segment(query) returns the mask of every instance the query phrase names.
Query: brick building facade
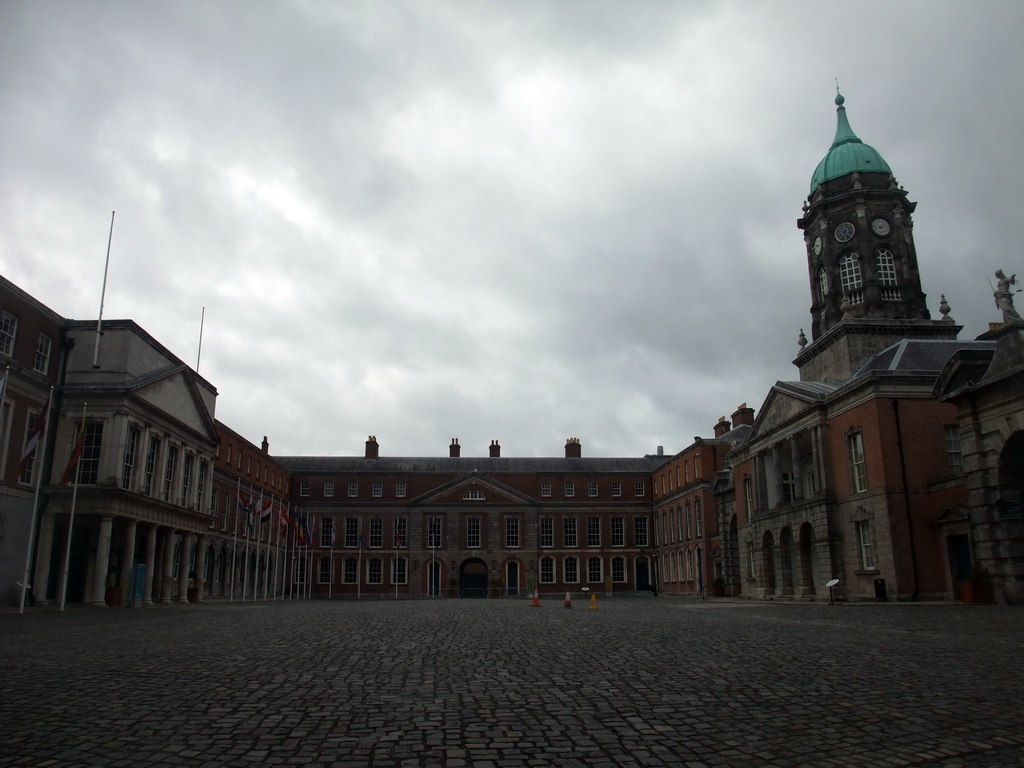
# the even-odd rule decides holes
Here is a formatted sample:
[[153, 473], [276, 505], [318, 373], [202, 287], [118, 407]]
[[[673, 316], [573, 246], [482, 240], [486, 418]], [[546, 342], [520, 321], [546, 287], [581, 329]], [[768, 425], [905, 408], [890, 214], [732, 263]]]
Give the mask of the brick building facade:
[[[677, 453], [621, 458], [585, 458], [580, 440], [568, 438], [562, 457], [505, 458], [496, 439], [481, 457], [465, 457], [455, 438], [444, 457], [389, 457], [371, 436], [362, 455], [273, 457], [266, 438], [257, 446], [215, 418], [216, 388], [130, 320], [106, 321], [101, 339], [93, 322], [66, 320], [0, 277], [0, 361], [6, 365], [0, 411], [2, 601], [17, 604], [23, 590], [35, 605], [66, 600], [99, 606], [295, 596], [337, 597], [560, 596], [563, 592], [713, 594], [769, 599], [828, 599], [830, 582], [838, 599], [965, 599], [971, 577], [986, 573], [996, 601], [1020, 602], [1023, 592], [1021, 505], [1024, 461], [1024, 337], [1009, 294], [1001, 295], [1005, 323], [976, 341], [962, 341], [945, 305], [933, 321], [922, 292], [910, 202], [882, 156], [853, 134], [839, 96], [836, 136], [816, 171], [798, 225], [804, 234], [811, 304], [811, 341], [801, 336], [797, 380], [776, 382], [757, 411], [744, 405]], [[33, 453], [21, 460], [45, 411], [50, 421]], [[74, 455], [74, 482], [62, 477]], [[22, 577], [27, 552], [31, 578]]]

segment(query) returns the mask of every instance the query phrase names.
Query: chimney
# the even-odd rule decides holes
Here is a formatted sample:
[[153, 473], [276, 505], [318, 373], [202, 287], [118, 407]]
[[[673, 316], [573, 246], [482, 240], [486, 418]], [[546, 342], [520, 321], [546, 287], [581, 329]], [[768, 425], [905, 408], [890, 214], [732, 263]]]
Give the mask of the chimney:
[[452, 441], [449, 447], [449, 457], [460, 457], [460, 452], [461, 448], [459, 444], [458, 438], [452, 438]]
[[379, 456], [379, 446], [376, 437], [371, 435], [368, 438], [365, 445], [365, 458], [370, 459], [377, 459]]
[[572, 437], [567, 439], [565, 446], [565, 458], [581, 458], [581, 444], [579, 438]]
[[269, 442], [267, 436], [264, 435], [261, 448], [264, 454], [267, 454], [269, 451]]
[[732, 421], [733, 427], [744, 425], [752, 426], [754, 419], [754, 409], [748, 407], [746, 403], [741, 403], [732, 415]]
[[714, 427], [714, 435], [716, 438], [721, 437], [725, 434], [730, 431], [731, 426], [729, 421], [722, 415]]
[[489, 454], [491, 458], [495, 458], [500, 457], [500, 446], [498, 440], [492, 440], [489, 449]]

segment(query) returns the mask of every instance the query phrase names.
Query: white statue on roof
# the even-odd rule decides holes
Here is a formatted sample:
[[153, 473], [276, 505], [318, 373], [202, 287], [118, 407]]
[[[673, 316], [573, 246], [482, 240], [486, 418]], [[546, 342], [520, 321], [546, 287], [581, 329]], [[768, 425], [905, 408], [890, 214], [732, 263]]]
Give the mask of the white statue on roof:
[[1013, 303], [1013, 293], [1017, 292], [1010, 287], [1016, 284], [1016, 275], [1006, 276], [1003, 270], [999, 269], [995, 273], [997, 280], [997, 288], [994, 294], [996, 306], [1003, 312], [1003, 321], [1007, 323], [1020, 323], [1024, 321], [1016, 310]]

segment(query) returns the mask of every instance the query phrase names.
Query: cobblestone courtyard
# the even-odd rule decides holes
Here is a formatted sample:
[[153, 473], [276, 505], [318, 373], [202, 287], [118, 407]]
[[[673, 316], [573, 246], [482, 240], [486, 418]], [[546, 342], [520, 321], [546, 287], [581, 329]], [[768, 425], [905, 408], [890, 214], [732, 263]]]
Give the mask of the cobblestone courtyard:
[[625, 766], [887, 765], [1024, 766], [1024, 610], [993, 606], [788, 605], [662, 598], [602, 600], [596, 612], [577, 600], [569, 611], [557, 600], [532, 608], [527, 600], [260, 603], [28, 613], [0, 615], [0, 766], [367, 766], [382, 767]]

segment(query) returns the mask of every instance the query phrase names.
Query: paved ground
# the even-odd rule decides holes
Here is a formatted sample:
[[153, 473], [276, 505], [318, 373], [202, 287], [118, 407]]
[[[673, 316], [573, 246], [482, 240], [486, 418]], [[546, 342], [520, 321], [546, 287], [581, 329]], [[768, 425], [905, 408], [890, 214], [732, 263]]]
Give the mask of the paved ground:
[[578, 600], [569, 611], [558, 601], [534, 608], [526, 601], [281, 602], [130, 609], [85, 609], [0, 615], [0, 766], [203, 766], [334, 766], [492, 768], [511, 766], [921, 766], [1024, 766], [1024, 609], [993, 606], [791, 605], [658, 598], [603, 600], [595, 613]]

